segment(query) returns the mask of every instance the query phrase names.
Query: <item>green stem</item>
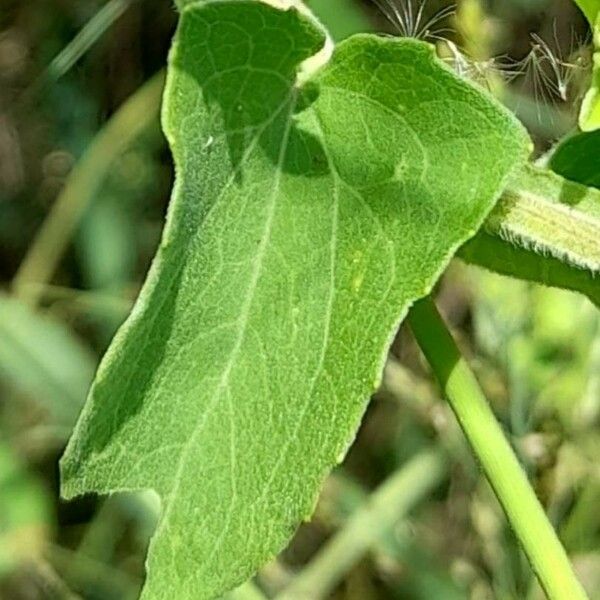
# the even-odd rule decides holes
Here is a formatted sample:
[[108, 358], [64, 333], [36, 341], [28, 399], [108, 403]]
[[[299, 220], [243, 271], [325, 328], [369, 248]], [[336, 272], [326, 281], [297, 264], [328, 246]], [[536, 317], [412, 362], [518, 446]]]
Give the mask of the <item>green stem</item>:
[[52, 61], [44, 74], [50, 80], [57, 80], [70, 70], [73, 66], [98, 40], [105, 32], [132, 4], [133, 0], [109, 0], [86, 24], [71, 41]]
[[476, 236], [459, 250], [458, 256], [467, 262], [503, 274], [552, 286], [575, 290], [587, 295], [596, 305], [600, 307], [600, 288], [597, 283], [600, 270], [600, 191], [566, 180], [552, 172], [528, 165], [517, 173], [504, 191], [497, 204]]
[[441, 482], [446, 472], [444, 457], [440, 451], [426, 451], [416, 456], [389, 478], [370, 496], [365, 505], [354, 514], [347, 523], [319, 552], [316, 556], [279, 596], [277, 600], [313, 600], [326, 597], [358, 560], [425, 496]]
[[414, 305], [409, 315], [409, 321], [416, 338], [439, 381], [457, 418], [536, 574], [550, 600], [583, 600], [588, 597], [573, 571], [567, 555], [546, 515], [513, 451], [487, 402], [483, 393], [431, 299], [425, 298]]
[[484, 230], [513, 245], [534, 251], [539, 255], [555, 257], [574, 268], [597, 274], [600, 270], [600, 191], [565, 180], [547, 171], [530, 166], [522, 170], [516, 182], [509, 185], [496, 206], [486, 220]]

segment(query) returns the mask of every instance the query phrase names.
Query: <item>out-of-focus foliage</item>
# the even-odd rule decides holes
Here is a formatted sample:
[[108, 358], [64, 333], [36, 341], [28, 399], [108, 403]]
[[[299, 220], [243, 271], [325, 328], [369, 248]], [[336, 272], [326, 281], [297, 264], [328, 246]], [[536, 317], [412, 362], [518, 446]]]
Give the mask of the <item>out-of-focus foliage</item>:
[[69, 428], [73, 426], [92, 379], [95, 367], [95, 359], [87, 347], [65, 326], [48, 316], [42, 316], [18, 300], [0, 294], [0, 376], [14, 391], [30, 398], [46, 408], [50, 414], [49, 419]]
[[48, 493], [36, 478], [27, 472], [13, 454], [8, 446], [0, 443], [0, 505], [2, 509], [0, 513], [0, 578], [4, 577], [19, 565], [21, 561], [31, 560], [41, 554], [49, 538], [51, 524], [50, 501]]

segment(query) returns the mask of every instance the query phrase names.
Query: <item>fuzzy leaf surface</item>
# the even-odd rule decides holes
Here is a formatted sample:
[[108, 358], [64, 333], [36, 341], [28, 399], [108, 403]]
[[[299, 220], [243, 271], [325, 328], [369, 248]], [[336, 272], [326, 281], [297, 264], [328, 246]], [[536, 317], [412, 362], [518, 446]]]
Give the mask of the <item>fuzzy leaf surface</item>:
[[426, 43], [362, 35], [340, 43], [328, 64], [300, 88], [296, 80], [301, 63], [324, 46], [324, 33], [314, 22], [294, 9], [282, 11], [258, 2], [235, 1], [191, 4], [183, 10], [170, 61], [162, 121], [174, 155], [177, 177], [162, 243], [137, 303], [103, 360], [85, 408], [62, 461], [63, 492], [68, 498], [82, 493], [154, 488], [162, 500], [162, 516], [150, 546], [143, 599], [212, 599], [244, 580], [285, 545], [300, 522], [310, 516], [324, 476], [343, 456], [353, 438], [371, 393], [377, 388], [388, 347], [410, 304], [429, 291], [459, 245], [476, 232], [495, 202], [510, 172], [526, 158], [529, 143], [521, 127], [495, 101], [442, 66]]

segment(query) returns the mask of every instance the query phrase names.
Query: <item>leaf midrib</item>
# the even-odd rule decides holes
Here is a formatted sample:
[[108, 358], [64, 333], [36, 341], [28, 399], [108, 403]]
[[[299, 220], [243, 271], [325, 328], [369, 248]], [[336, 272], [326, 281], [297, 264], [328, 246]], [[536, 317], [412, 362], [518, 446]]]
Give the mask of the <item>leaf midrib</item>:
[[[283, 165], [288, 146], [289, 136], [293, 121], [292, 115], [297, 103], [297, 93], [293, 88], [291, 93], [282, 106], [289, 105], [288, 114], [286, 119], [279, 153], [275, 180], [268, 204], [264, 230], [254, 258], [252, 273], [245, 296], [246, 298], [242, 306], [239, 331], [227, 363], [212, 398], [203, 412], [202, 417], [183, 446], [169, 493], [165, 503], [165, 509], [161, 524], [157, 529], [155, 538], [159, 538], [160, 530], [168, 527], [174, 504], [181, 485], [184, 479], [183, 475], [191, 453], [206, 422], [206, 418], [229, 384], [229, 378], [243, 345], [247, 330], [251, 312], [271, 235], [283, 170]], [[232, 494], [227, 512], [228, 516], [220, 534], [214, 544], [211, 557], [215, 555], [227, 533], [230, 525], [233, 506], [235, 499], [235, 477], [232, 477]], [[254, 141], [254, 146], [268, 125], [274, 121], [280, 110], [263, 126]], [[230, 437], [235, 428], [231, 412], [231, 424]], [[235, 462], [232, 458], [232, 471]], [[223, 190], [219, 198], [225, 194]], [[230, 443], [234, 446], [234, 439]], [[211, 564], [211, 558], [207, 564]]]

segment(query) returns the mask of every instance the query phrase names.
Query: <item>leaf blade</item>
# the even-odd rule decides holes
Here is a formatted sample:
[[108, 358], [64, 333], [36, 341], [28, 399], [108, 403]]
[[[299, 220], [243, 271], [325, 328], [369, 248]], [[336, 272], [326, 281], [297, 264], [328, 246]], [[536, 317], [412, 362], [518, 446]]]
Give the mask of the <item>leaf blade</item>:
[[580, 129], [585, 132], [593, 131], [600, 128], [600, 0], [575, 0], [577, 4], [588, 20], [592, 31], [593, 37], [594, 53], [592, 59], [592, 74], [590, 87], [583, 99], [578, 120]]
[[241, 582], [286, 542], [297, 523], [310, 515], [322, 479], [350, 444], [371, 392], [376, 388], [389, 343], [411, 302], [430, 289], [457, 247], [478, 229], [515, 164], [525, 160], [526, 137], [511, 116], [469, 84], [462, 82], [435, 60], [431, 48], [418, 42], [356, 36], [338, 47], [329, 65], [300, 90], [295, 84], [299, 65], [322, 47], [324, 35], [311, 21], [294, 10], [280, 11], [256, 2], [215, 2], [185, 8], [170, 61], [163, 120], [179, 174], [161, 247], [138, 303], [102, 363], [84, 413], [62, 461], [63, 493], [70, 496], [80, 493], [153, 487], [163, 499], [163, 516], [150, 547], [145, 598], [210, 598]]
[[577, 133], [561, 141], [550, 158], [550, 166], [552, 170], [567, 179], [592, 187], [600, 189], [600, 131]]

